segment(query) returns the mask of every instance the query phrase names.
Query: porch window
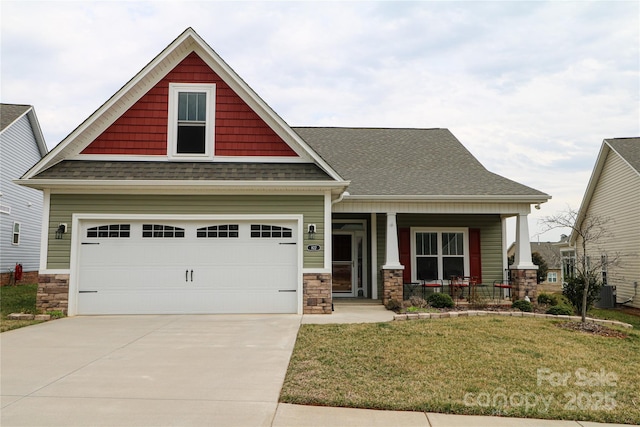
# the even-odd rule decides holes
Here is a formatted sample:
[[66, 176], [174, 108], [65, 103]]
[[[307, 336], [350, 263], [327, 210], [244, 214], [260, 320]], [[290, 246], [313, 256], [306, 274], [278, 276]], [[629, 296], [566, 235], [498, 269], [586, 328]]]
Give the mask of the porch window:
[[413, 252], [415, 255], [415, 271], [413, 276], [417, 280], [428, 280], [439, 279], [448, 280], [453, 276], [464, 276], [469, 269], [468, 244], [468, 234], [466, 230], [415, 230], [413, 242], [414, 244]]

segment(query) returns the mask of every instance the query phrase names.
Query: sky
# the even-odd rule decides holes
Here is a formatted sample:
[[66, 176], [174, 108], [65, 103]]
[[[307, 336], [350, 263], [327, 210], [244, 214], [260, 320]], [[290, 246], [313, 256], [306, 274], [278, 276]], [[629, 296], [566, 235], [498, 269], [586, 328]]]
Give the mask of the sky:
[[[320, 126], [448, 128], [488, 170], [549, 194], [553, 198], [528, 216], [531, 241], [557, 241], [568, 229], [546, 231], [542, 218], [579, 207], [604, 138], [640, 136], [640, 1], [411, 1], [289, 2], [263, 1], [10, 1], [0, 0], [0, 102], [34, 105], [48, 147], [52, 149], [188, 27], [192, 27], [289, 126]], [[515, 238], [515, 221], [508, 222], [508, 242]]]

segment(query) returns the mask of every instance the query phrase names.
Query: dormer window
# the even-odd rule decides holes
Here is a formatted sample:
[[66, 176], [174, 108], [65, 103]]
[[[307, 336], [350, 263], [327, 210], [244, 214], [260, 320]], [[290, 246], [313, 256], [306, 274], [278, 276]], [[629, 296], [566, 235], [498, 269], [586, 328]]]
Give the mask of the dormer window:
[[168, 156], [173, 159], [200, 160], [212, 159], [214, 150], [215, 84], [182, 84], [170, 83], [169, 91]]

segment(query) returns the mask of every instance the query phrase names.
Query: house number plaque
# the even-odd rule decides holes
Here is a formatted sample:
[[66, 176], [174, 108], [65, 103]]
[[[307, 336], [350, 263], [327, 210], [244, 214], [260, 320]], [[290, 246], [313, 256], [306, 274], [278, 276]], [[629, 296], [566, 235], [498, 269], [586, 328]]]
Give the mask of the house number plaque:
[[320, 245], [308, 245], [307, 247], [307, 251], [315, 252], [316, 251], [320, 251], [321, 247]]

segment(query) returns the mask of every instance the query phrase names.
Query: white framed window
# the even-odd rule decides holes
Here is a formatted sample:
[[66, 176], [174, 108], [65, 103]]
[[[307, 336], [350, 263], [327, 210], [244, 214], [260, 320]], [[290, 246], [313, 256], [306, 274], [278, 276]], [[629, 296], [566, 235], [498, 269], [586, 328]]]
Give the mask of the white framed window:
[[557, 283], [557, 272], [548, 272], [547, 275], [547, 282], [552, 283]]
[[412, 280], [449, 280], [453, 276], [468, 276], [470, 268], [468, 234], [468, 228], [411, 228]]
[[213, 158], [215, 137], [215, 84], [169, 83], [168, 126], [168, 157], [174, 159], [196, 160], [200, 159], [205, 160]]
[[17, 222], [13, 222], [12, 235], [12, 245], [19, 245], [20, 243], [21, 224]]

